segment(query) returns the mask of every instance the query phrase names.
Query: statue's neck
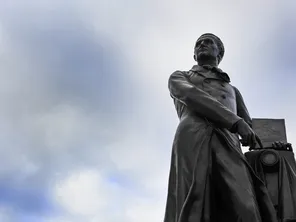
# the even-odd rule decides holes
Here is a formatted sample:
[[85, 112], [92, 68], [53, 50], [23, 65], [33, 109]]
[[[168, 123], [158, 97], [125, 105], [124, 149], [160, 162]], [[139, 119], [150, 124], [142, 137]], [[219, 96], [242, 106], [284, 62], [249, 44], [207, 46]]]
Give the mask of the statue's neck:
[[207, 65], [210, 66], [214, 67], [218, 67], [218, 65], [217, 61], [210, 61], [206, 60], [208, 61], [198, 61], [198, 65], [201, 66]]

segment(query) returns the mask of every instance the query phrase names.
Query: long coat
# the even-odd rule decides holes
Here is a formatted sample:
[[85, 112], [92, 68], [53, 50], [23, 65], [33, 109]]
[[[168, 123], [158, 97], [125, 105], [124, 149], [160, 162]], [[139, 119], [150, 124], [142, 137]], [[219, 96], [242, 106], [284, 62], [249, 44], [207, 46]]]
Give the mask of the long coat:
[[263, 182], [255, 174], [247, 162], [241, 150], [238, 135], [230, 131], [238, 120], [243, 119], [251, 126], [251, 119], [242, 97], [238, 89], [231, 85], [229, 76], [220, 69], [215, 67], [195, 65], [190, 71], [176, 71], [169, 77], [169, 89], [180, 121], [174, 138], [171, 162], [166, 209], [164, 222], [237, 222], [277, 222], [276, 214]]

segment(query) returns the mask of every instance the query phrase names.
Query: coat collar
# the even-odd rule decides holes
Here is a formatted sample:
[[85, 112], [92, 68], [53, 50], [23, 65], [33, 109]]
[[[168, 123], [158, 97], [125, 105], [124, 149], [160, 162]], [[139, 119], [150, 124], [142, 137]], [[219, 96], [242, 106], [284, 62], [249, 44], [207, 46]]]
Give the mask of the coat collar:
[[219, 68], [213, 66], [207, 65], [200, 66], [198, 65], [194, 65], [191, 70], [191, 71], [196, 72], [201, 72], [210, 71], [208, 70], [212, 71], [217, 74], [219, 78], [220, 78], [226, 82], [230, 83], [230, 78], [228, 74], [224, 72]]

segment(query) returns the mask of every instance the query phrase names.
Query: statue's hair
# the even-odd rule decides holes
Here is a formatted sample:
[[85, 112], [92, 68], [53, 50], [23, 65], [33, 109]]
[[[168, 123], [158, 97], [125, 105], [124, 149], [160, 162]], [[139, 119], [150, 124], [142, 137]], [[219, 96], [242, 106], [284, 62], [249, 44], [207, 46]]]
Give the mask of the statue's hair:
[[194, 50], [196, 47], [196, 45], [199, 40], [206, 37], [208, 38], [212, 38], [215, 41], [219, 48], [218, 63], [220, 63], [224, 55], [225, 51], [223, 43], [220, 38], [215, 35], [211, 33], [204, 33], [206, 34], [202, 34], [197, 40], [195, 44]]

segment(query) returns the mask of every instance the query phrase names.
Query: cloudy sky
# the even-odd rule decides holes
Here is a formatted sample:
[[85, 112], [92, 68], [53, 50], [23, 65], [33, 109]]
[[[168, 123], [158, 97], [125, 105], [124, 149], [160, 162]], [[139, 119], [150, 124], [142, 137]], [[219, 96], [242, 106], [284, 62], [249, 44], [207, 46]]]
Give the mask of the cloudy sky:
[[196, 38], [206, 32], [216, 33], [223, 40], [226, 49], [225, 56], [219, 67], [230, 74], [233, 84], [239, 88], [245, 99], [252, 117], [285, 118], [289, 142], [296, 144], [296, 121], [293, 117], [296, 111], [296, 56], [296, 2], [292, 0], [280, 1], [225, 1], [169, 0], [68, 0], [0, 0], [0, 7], [0, 122], [0, 154], [1, 158], [0, 179], [0, 221], [7, 222], [145, 222], [163, 221], [172, 141], [178, 121], [167, 87], [168, 76], [175, 70], [188, 70], [194, 65], [193, 48]]

